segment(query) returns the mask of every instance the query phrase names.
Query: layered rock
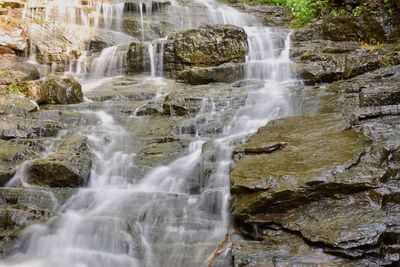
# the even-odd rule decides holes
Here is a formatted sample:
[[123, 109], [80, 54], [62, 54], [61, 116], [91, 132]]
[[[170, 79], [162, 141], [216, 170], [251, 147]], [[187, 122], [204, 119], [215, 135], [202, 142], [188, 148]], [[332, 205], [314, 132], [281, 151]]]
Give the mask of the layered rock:
[[164, 68], [167, 75], [174, 78], [180, 71], [187, 70], [194, 67], [215, 67], [227, 63], [243, 63], [247, 50], [247, 35], [243, 29], [235, 26], [223, 25], [218, 25], [214, 26], [203, 26], [199, 28], [176, 33], [169, 36], [165, 44]]
[[19, 165], [25, 161], [40, 157], [39, 156], [38, 153], [26, 146], [20, 144], [16, 144], [0, 140], [0, 186], [4, 186], [15, 174]]
[[311, 84], [325, 82], [330, 82], [342, 79], [348, 79], [376, 69], [400, 63], [400, 54], [394, 50], [375, 50], [372, 45], [370, 49], [360, 47], [359, 43], [351, 42], [340, 43], [324, 42], [309, 43], [305, 48], [297, 48], [292, 52], [295, 59], [300, 65], [297, 70], [307, 84]]
[[57, 122], [46, 120], [41, 121], [39, 120], [21, 118], [14, 115], [8, 115], [0, 118], [0, 139], [24, 138], [47, 137], [55, 136], [61, 128], [61, 124]]
[[64, 140], [57, 150], [57, 151], [44, 158], [32, 161], [27, 168], [27, 182], [37, 185], [52, 187], [77, 187], [85, 185], [88, 181], [91, 168], [91, 155], [89, 152], [86, 142], [86, 138], [79, 136], [73, 136]]
[[0, 96], [0, 115], [9, 115], [13, 114], [19, 116], [24, 116], [28, 115], [28, 113], [37, 111], [39, 109], [38, 108], [37, 104], [23, 97], [14, 95], [10, 95], [12, 96]]
[[231, 83], [244, 78], [244, 64], [227, 63], [214, 67], [206, 67], [208, 68], [195, 67], [188, 70], [185, 70], [178, 73], [178, 78], [183, 81], [187, 83], [195, 85], [199, 84], [203, 84], [219, 82]]

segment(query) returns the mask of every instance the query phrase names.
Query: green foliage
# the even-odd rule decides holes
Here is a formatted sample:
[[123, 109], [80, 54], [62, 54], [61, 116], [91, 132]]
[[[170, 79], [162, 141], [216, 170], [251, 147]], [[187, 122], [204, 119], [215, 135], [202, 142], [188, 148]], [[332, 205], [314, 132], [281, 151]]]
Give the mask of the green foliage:
[[362, 5], [360, 5], [358, 6], [352, 10], [352, 14], [355, 16], [360, 16], [364, 11], [365, 7]]
[[332, 12], [328, 13], [333, 17], [337, 17], [342, 16], [347, 14], [347, 13], [346, 9], [342, 8], [338, 8], [340, 9], [334, 9], [330, 11]]
[[[308, 22], [319, 15], [325, 10], [327, 6], [328, 0], [254, 0], [257, 2], [265, 4], [279, 5], [284, 6], [290, 11], [292, 15], [294, 20], [294, 24], [297, 26], [301, 26]], [[249, 2], [252, 0], [242, 0], [242, 2]]]
[[18, 95], [25, 94], [27, 92], [27, 88], [26, 84], [22, 83], [20, 84], [12, 84], [8, 85], [2, 93], [4, 94], [2, 95], [16, 94], [20, 94]]
[[286, 6], [290, 8], [290, 9], [295, 20], [295, 23], [300, 26], [303, 25], [311, 20], [317, 16], [324, 11], [327, 5], [327, 0], [287, 0]]
[[6, 68], [0, 67], [0, 74], [5, 72], [8, 70]]

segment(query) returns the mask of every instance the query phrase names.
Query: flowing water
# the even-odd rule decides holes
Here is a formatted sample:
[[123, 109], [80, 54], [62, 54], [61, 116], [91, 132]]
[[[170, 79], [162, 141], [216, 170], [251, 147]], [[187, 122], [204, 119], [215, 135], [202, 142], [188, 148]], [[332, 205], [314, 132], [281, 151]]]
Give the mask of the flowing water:
[[[291, 31], [261, 27], [252, 16], [239, 13], [234, 9], [210, 0], [196, 0], [208, 22], [241, 25], [248, 35], [249, 49], [246, 64], [246, 79], [257, 80], [261, 86], [247, 93], [246, 101], [240, 105], [226, 105], [222, 108], [214, 101], [213, 92], [205, 98], [200, 112], [194, 119], [188, 120], [189, 124], [195, 120], [195, 133], [188, 133], [182, 128], [179, 134], [192, 137], [192, 141], [183, 155], [167, 165], [154, 167], [138, 182], [133, 182], [130, 170], [134, 168], [135, 156], [131, 149], [131, 134], [110, 115], [103, 111], [84, 111], [96, 117], [99, 123], [80, 128], [75, 134], [87, 136], [93, 156], [93, 166], [88, 187], [82, 189], [59, 209], [58, 215], [47, 224], [30, 227], [20, 242], [20, 252], [8, 259], [5, 266], [49, 267], [54, 266], [94, 267], [171, 266], [207, 266], [207, 261], [219, 242], [224, 239], [230, 228], [229, 209], [229, 171], [233, 147], [270, 120], [291, 114], [290, 87], [297, 82], [292, 71], [293, 66], [289, 56]], [[70, 68], [70, 72], [80, 75], [82, 79], [98, 79], [107, 76], [122, 75], [124, 56], [118, 56], [118, 46], [113, 46], [103, 50], [98, 58], [92, 60], [89, 67], [84, 53]], [[149, 73], [152, 79], [162, 76], [163, 46], [165, 39], [149, 41], [148, 50], [150, 65]], [[176, 29], [186, 28], [199, 24], [194, 11], [173, 0], [171, 7], [184, 21]], [[96, 14], [102, 14], [105, 22], [112, 17], [117, 18], [117, 25], [122, 19], [122, 4], [108, 6], [104, 4], [96, 7]], [[211, 146], [214, 167], [211, 173], [206, 176], [200, 173], [205, 156]], [[221, 256], [216, 259], [213, 266], [231, 266], [228, 255], [230, 247], [228, 242]], [[78, 22], [95, 20], [95, 25], [99, 24], [99, 16], [83, 19], [84, 15], [71, 15], [67, 7], [62, 15], [67, 18]], [[144, 16], [150, 12], [143, 2], [138, 2], [141, 21], [141, 39], [144, 39]], [[223, 124], [222, 130], [206, 134], [203, 128], [215, 120]], [[135, 10], [131, 3], [125, 11]], [[112, 23], [104, 22], [104, 27], [112, 27]]]

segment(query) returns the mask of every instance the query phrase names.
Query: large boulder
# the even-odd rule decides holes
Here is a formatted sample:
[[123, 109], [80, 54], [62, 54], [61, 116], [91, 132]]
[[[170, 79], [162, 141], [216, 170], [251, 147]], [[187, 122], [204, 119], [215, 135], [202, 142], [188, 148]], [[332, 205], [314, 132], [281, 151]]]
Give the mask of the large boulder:
[[248, 49], [247, 40], [247, 36], [244, 30], [239, 27], [228, 25], [218, 25], [214, 26], [203, 26], [199, 28], [176, 33], [169, 36], [164, 47], [164, 69], [169, 76], [174, 76], [180, 71], [196, 67], [214, 67], [222, 64], [231, 62], [236, 63], [243, 63]]
[[79, 103], [83, 101], [83, 97], [82, 88], [79, 82], [72, 78], [54, 76], [50, 76], [43, 82], [40, 88], [40, 94], [38, 102], [41, 104], [70, 104]]
[[235, 197], [233, 202], [234, 206], [233, 214], [237, 220], [242, 221], [256, 214], [265, 214], [285, 211], [296, 206], [300, 205], [333, 195], [338, 191], [342, 193], [347, 193], [367, 188], [372, 188], [379, 184], [379, 179], [385, 177], [387, 171], [379, 167], [379, 155], [370, 155], [367, 138], [350, 129], [348, 124], [341, 115], [328, 114], [291, 117], [275, 121], [262, 128], [242, 147], [236, 149], [235, 158], [239, 159], [234, 166], [231, 173], [231, 191]]
[[[259, 241], [251, 243], [243, 242], [234, 250], [235, 262], [243, 262], [242, 266], [254, 266], [247, 264], [249, 259], [260, 266], [269, 266], [266, 260], [276, 257], [275, 261], [282, 264], [289, 260], [291, 265], [296, 262], [303, 266], [316, 255], [330, 266], [370, 266], [366, 262], [375, 262], [377, 266], [389, 265], [397, 262], [399, 258], [398, 241], [400, 223], [398, 206], [399, 202], [398, 162], [399, 156], [398, 141], [396, 149], [382, 146], [381, 143], [371, 143], [370, 139], [377, 140], [374, 136], [366, 136], [353, 130], [341, 115], [330, 113], [318, 115], [295, 116], [274, 121], [259, 130], [247, 143], [236, 148], [234, 154], [236, 161], [231, 173], [231, 190], [233, 197], [233, 210], [236, 226], [242, 233]], [[287, 253], [274, 254], [275, 250], [299, 237], [313, 247], [299, 254], [294, 250]], [[375, 131], [380, 131], [380, 138], [387, 136], [386, 130], [374, 123]], [[280, 231], [290, 234], [282, 245]], [[328, 254], [340, 256], [332, 259]], [[347, 262], [343, 258], [352, 260]]]
[[57, 151], [44, 158], [33, 161], [27, 168], [27, 182], [37, 185], [52, 187], [77, 187], [85, 185], [88, 181], [91, 168], [91, 155], [87, 146], [87, 138], [80, 136], [73, 136], [64, 140]]

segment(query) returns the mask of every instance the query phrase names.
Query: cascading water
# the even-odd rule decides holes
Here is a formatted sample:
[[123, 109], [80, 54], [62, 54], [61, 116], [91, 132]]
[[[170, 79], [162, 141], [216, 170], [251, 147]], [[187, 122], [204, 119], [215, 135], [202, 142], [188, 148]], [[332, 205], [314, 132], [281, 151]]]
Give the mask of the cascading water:
[[[249, 49], [246, 65], [246, 78], [257, 82], [261, 86], [247, 93], [246, 101], [235, 111], [230, 110], [238, 105], [228, 105], [221, 109], [213, 99], [213, 92], [203, 102], [203, 107], [194, 121], [200, 121], [196, 125], [196, 133], [185, 154], [167, 165], [153, 168], [137, 183], [131, 183], [130, 173], [135, 156], [130, 150], [128, 132], [109, 115], [103, 112], [94, 113], [99, 119], [98, 125], [84, 127], [77, 133], [88, 137], [93, 156], [93, 165], [89, 187], [82, 189], [62, 207], [57, 217], [48, 224], [30, 227], [21, 242], [21, 252], [8, 259], [5, 266], [49, 267], [54, 265], [79, 267], [88, 266], [138, 267], [207, 266], [207, 260], [217, 245], [229, 231], [229, 170], [233, 146], [271, 120], [291, 113], [289, 87], [296, 82], [292, 74], [292, 63], [289, 58], [290, 42], [290, 31], [261, 27], [248, 15], [244, 15], [231, 8], [209, 0], [204, 1], [196, 0], [209, 11], [209, 20], [214, 23], [228, 23], [244, 27], [248, 35]], [[86, 54], [76, 62], [76, 72], [87, 75], [88, 67], [97, 79], [106, 74], [116, 74], [120, 61], [111, 64], [105, 55], [93, 60], [89, 68], [86, 64]], [[162, 75], [163, 42], [150, 42], [148, 47], [151, 77], [155, 78]], [[210, 146], [214, 149], [215, 168], [210, 175], [199, 180], [204, 151]], [[206, 135], [202, 129], [210, 121], [223, 122], [222, 130]], [[229, 266], [229, 260], [221, 255], [214, 266]], [[115, 46], [103, 50], [102, 54], [112, 55], [118, 50]], [[227, 111], [233, 114], [228, 121], [224, 120]], [[190, 25], [196, 24], [191, 17]], [[182, 7], [174, 1], [172, 5]], [[182, 136], [186, 135], [186, 131], [181, 131]], [[139, 4], [142, 13], [144, 7]]]
[[163, 75], [163, 63], [164, 47], [165, 39], [160, 39], [149, 43], [148, 46], [147, 52], [149, 60], [150, 75], [151, 79], [161, 78]]

